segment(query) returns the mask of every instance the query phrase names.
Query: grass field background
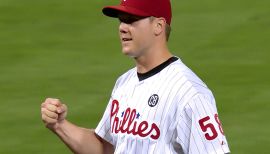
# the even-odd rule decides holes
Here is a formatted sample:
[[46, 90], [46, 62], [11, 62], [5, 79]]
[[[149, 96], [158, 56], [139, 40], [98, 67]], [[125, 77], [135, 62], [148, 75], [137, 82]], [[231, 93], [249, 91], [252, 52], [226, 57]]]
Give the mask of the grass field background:
[[[122, 55], [118, 35], [118, 21], [103, 16], [100, 11], [103, 5], [118, 4], [117, 0], [55, 0], [51, 1], [41, 0], [0, 0], [0, 150], [0, 154], [66, 154], [71, 153], [57, 137], [43, 126], [40, 117], [40, 104], [47, 97], [54, 97], [62, 99], [69, 107], [68, 119], [81, 126], [92, 128], [96, 126], [102, 115], [115, 81], [118, 76], [133, 66], [133, 60]], [[232, 153], [239, 154], [263, 154], [270, 153], [270, 117], [270, 75], [269, 71], [270, 67], [270, 0], [253, 1], [249, 0], [192, 0], [186, 1], [182, 0], [172, 0], [173, 13], [172, 32], [169, 45], [172, 52], [178, 56], [204, 80], [213, 92], [216, 98], [219, 113]]]

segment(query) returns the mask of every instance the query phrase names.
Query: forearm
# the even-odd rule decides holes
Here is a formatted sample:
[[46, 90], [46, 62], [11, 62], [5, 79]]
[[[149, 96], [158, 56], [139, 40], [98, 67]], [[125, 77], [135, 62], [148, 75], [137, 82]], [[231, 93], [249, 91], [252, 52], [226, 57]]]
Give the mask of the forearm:
[[53, 130], [53, 132], [57, 134], [62, 141], [75, 153], [78, 154], [90, 154], [88, 153], [102, 154], [104, 153], [103, 148], [104, 150], [103, 143], [99, 138], [98, 138], [94, 132], [94, 130], [87, 129], [79, 127], [71, 123], [66, 120], [65, 120], [59, 124], [58, 127]]

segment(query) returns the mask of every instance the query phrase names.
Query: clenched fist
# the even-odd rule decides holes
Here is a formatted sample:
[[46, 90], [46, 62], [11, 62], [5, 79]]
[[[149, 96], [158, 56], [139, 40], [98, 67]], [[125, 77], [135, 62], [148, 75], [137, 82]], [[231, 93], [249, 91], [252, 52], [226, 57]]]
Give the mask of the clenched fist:
[[47, 98], [41, 105], [41, 116], [42, 120], [47, 128], [52, 129], [50, 130], [55, 130], [58, 126], [62, 122], [64, 121], [67, 115], [67, 106], [64, 104], [58, 99], [51, 98]]

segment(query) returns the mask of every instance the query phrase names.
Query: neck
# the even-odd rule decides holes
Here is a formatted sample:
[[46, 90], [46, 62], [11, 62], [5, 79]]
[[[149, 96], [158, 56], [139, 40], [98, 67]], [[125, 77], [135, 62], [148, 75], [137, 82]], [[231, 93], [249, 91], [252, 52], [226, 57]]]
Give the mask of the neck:
[[162, 63], [169, 59], [172, 55], [169, 51], [166, 45], [162, 47], [160, 46], [158, 46], [145, 54], [139, 57], [136, 57], [135, 60], [138, 74], [139, 73], [145, 73], [151, 70]]

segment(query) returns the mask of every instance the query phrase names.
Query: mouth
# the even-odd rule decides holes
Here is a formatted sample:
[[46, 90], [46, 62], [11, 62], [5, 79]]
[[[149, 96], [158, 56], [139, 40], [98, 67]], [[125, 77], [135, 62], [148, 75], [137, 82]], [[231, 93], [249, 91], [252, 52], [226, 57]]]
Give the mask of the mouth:
[[132, 41], [132, 38], [122, 38], [122, 40], [123, 42]]

